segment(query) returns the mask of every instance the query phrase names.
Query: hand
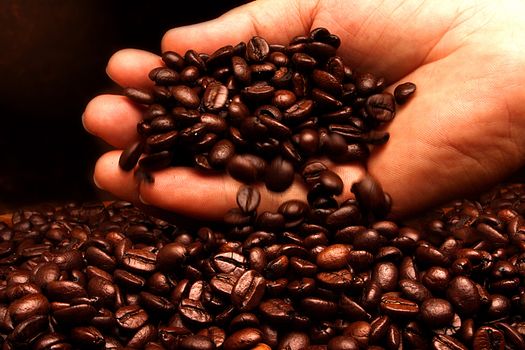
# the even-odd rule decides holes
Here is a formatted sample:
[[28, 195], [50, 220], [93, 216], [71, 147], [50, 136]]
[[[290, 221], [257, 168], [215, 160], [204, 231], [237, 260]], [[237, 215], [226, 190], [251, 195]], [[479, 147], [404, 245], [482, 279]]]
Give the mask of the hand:
[[[183, 54], [188, 49], [209, 53], [222, 46], [248, 40], [255, 35], [263, 36], [271, 43], [288, 43], [295, 35], [303, 35], [317, 27], [325, 27], [341, 38], [342, 44], [337, 53], [353, 68], [385, 77], [392, 90], [398, 83], [413, 81], [419, 88], [412, 100], [400, 109], [388, 128], [391, 135], [389, 142], [370, 157], [368, 169], [380, 182], [393, 199], [393, 214], [406, 215], [442, 201], [482, 189], [507, 177], [525, 164], [525, 22], [520, 14], [525, 13], [525, 3], [518, 1], [461, 1], [457, 2], [391, 1], [350, 2], [342, 0], [267, 0], [253, 2], [235, 9], [212, 21], [173, 29], [167, 32], [162, 41], [162, 51], [172, 50]], [[227, 175], [210, 176], [189, 168], [171, 168], [155, 173], [155, 184], [137, 184], [131, 172], [125, 173], [118, 168], [119, 150], [102, 155], [96, 166], [94, 177], [98, 186], [126, 200], [145, 203], [180, 214], [215, 219], [234, 206], [238, 183]], [[139, 108], [122, 96], [102, 95], [93, 99], [87, 107], [83, 118], [86, 129], [120, 150], [137, 138], [136, 125], [141, 117]], [[152, 84], [147, 77], [149, 70], [163, 64], [158, 56], [144, 51], [126, 49], [116, 53], [109, 61], [107, 72], [114, 81], [123, 86], [146, 87]], [[306, 190], [296, 183], [282, 195], [263, 191], [262, 210], [274, 209], [285, 198], [305, 198]], [[341, 199], [352, 196], [349, 189], [364, 173], [364, 169], [354, 165], [340, 165], [333, 168], [345, 181], [346, 189]]]

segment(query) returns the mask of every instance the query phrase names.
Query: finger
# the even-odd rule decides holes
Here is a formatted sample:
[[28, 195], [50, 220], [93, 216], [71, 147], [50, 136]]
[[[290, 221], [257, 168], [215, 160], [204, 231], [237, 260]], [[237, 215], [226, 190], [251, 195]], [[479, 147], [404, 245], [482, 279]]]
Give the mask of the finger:
[[153, 82], [148, 78], [148, 74], [152, 69], [164, 65], [160, 57], [152, 53], [146, 51], [134, 49], [124, 49], [113, 54], [108, 63], [106, 70], [109, 77], [118, 84], [123, 87], [147, 88], [153, 86]]
[[95, 166], [94, 175], [94, 183], [101, 189], [111, 193], [117, 197], [133, 203], [139, 203], [138, 183], [134, 177], [133, 172], [124, 172], [119, 168], [118, 163], [121, 151], [110, 151], [99, 158]]
[[[192, 217], [197, 217], [209, 220], [220, 220], [229, 209], [236, 207], [236, 194], [240, 184], [227, 174], [215, 175], [208, 175], [194, 169], [186, 168], [170, 168], [154, 174], [154, 184], [143, 183], [140, 187], [140, 197], [144, 203]], [[293, 185], [283, 193], [276, 193], [266, 190], [263, 184], [256, 185], [261, 193], [261, 203], [257, 212], [270, 211], [275, 212], [281, 203], [290, 199], [298, 199], [306, 201], [306, 189], [300, 181], [295, 181]], [[340, 174], [346, 184], [351, 184], [363, 176], [363, 169], [355, 165], [346, 165], [333, 168]], [[340, 199], [341, 200], [351, 197], [351, 192], [347, 189]]]
[[263, 37], [271, 43], [287, 44], [294, 36], [302, 34], [310, 30], [309, 20], [305, 24], [301, 7], [308, 7], [313, 1], [289, 1], [286, 7], [279, 1], [256, 1], [234, 9], [216, 19], [201, 23], [172, 29], [165, 34], [162, 40], [162, 51], [172, 50], [183, 54], [187, 49], [193, 49], [199, 52], [210, 53], [223, 46], [249, 40], [253, 36], [258, 35]]
[[139, 106], [133, 103], [127, 97], [116, 95], [99, 95], [90, 101], [86, 107], [82, 118], [85, 129], [92, 134], [102, 139], [109, 144], [117, 148], [123, 149], [136, 140], [138, 136], [137, 131], [137, 124], [142, 118], [142, 112]]

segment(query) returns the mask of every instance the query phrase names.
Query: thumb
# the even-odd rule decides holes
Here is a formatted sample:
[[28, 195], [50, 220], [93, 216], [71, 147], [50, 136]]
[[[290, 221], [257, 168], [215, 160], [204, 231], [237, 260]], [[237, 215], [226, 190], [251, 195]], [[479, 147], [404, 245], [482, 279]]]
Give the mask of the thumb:
[[312, 13], [315, 9], [315, 0], [261, 0], [252, 2], [236, 8], [215, 19], [205, 22], [171, 29], [165, 34], [162, 40], [162, 51], [174, 51], [182, 54], [189, 49], [193, 49], [198, 52], [210, 54], [219, 48], [230, 44], [234, 45], [242, 41], [246, 41], [255, 36], [260, 36], [272, 43], [287, 44], [294, 36], [303, 35], [311, 30], [313, 19]]

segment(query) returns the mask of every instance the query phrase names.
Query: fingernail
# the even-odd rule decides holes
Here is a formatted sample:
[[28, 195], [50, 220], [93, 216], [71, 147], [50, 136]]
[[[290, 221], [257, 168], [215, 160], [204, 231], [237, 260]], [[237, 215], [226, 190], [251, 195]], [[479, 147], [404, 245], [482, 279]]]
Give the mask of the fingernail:
[[98, 188], [102, 190], [104, 190], [104, 189], [97, 181], [95, 176], [93, 176], [93, 181], [97, 188]]
[[150, 203], [145, 200], [144, 199], [140, 193], [139, 195], [139, 199], [142, 204], [146, 205], [150, 205]]
[[85, 113], [86, 112], [82, 113], [81, 120], [82, 120], [82, 124], [84, 128], [87, 132], [92, 133], [88, 128], [85, 121]]

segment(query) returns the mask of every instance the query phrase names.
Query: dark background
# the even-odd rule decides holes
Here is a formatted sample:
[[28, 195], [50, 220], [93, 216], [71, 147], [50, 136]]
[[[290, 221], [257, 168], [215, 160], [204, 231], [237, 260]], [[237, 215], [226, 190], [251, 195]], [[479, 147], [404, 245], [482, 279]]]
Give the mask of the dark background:
[[119, 90], [105, 75], [105, 66], [112, 53], [126, 47], [140, 48], [160, 53], [160, 39], [164, 32], [173, 27], [211, 19], [247, 1], [237, 0], [141, 1], [105, 0], [50, 0], [46, 1], [2, 0], [0, 4], [0, 212], [42, 202], [81, 201], [106, 199], [108, 195], [96, 190], [91, 177], [97, 157], [110, 148], [82, 130], [81, 115], [88, 101], [99, 93]]

